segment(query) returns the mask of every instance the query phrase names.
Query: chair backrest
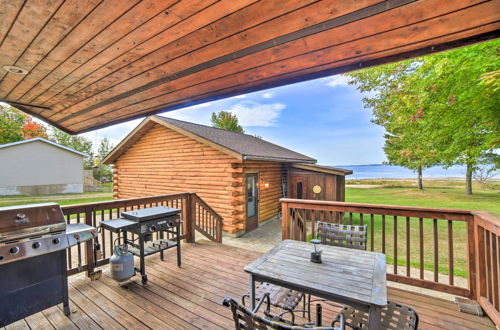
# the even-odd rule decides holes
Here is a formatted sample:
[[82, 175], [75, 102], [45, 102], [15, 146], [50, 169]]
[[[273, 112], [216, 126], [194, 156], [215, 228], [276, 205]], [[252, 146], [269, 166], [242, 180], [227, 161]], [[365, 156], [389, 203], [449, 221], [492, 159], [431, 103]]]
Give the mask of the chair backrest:
[[316, 232], [317, 238], [321, 240], [322, 244], [365, 250], [367, 249], [367, 225], [363, 225], [359, 226], [355, 225], [347, 225], [317, 221]]
[[[389, 301], [387, 306], [381, 310], [381, 324], [383, 329], [392, 330], [418, 330], [419, 316], [413, 308], [394, 302]], [[356, 329], [364, 329], [368, 328], [368, 312], [361, 312], [351, 307], [345, 307], [342, 312], [343, 312], [345, 319], [345, 323], [348, 327]], [[333, 321], [335, 325], [337, 320]]]
[[230, 297], [223, 300], [223, 305], [230, 308], [232, 312], [235, 328], [237, 330], [255, 330], [253, 329], [262, 330], [274, 329], [283, 330], [315, 329], [328, 330], [337, 330], [332, 327], [318, 327], [306, 328], [298, 326], [288, 326], [288, 325], [268, 320], [254, 313]]

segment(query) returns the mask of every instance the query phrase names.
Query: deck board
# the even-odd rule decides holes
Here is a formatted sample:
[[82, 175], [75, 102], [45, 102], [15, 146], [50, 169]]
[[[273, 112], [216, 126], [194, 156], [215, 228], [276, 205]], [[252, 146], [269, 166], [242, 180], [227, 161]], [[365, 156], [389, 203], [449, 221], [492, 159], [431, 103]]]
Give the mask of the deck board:
[[[140, 328], [165, 329], [232, 329], [232, 322], [230, 312], [220, 304], [224, 297], [231, 296], [238, 299], [247, 291], [248, 277], [242, 268], [261, 255], [261, 253], [224, 245], [211, 243], [183, 244], [183, 266], [177, 269], [175, 255], [166, 252], [166, 260], [162, 262], [157, 254], [146, 259], [149, 284], [143, 287], [140, 283], [140, 279], [136, 278], [125, 286], [120, 286], [110, 278], [108, 267], [103, 267], [103, 277], [98, 281], [92, 282], [82, 274], [71, 276], [69, 289], [71, 314], [69, 318], [65, 317], [60, 306], [51, 308], [9, 325], [6, 329], [94, 329], [98, 328], [109, 329]], [[455, 303], [441, 299], [389, 287], [388, 293], [389, 299], [412, 306], [420, 316], [420, 329], [494, 329], [492, 322], [487, 317], [478, 317], [458, 312]], [[338, 309], [324, 304], [323, 319], [328, 322], [338, 313]]]

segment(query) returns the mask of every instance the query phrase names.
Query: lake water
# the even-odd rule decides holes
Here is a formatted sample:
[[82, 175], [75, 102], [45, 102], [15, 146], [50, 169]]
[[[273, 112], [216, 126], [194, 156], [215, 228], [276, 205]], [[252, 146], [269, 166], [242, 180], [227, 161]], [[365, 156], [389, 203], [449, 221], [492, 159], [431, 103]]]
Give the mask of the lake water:
[[[346, 179], [376, 179], [380, 178], [395, 179], [416, 178], [418, 174], [400, 166], [396, 166], [380, 164], [375, 164], [371, 165], [339, 165], [334, 167], [336, 167], [353, 170], [353, 174], [346, 177]], [[426, 169], [423, 170], [423, 178], [465, 178], [466, 167], [457, 165], [446, 169], [437, 166]], [[500, 178], [500, 173], [497, 172], [495, 178]]]

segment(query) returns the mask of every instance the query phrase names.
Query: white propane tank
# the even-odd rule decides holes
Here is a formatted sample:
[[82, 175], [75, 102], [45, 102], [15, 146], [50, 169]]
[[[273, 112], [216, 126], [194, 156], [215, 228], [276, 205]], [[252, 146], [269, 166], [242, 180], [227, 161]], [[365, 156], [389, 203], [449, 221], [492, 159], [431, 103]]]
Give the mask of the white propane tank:
[[134, 258], [132, 253], [128, 252], [128, 246], [125, 244], [115, 246], [112, 257], [111, 255], [110, 261], [111, 275], [114, 280], [121, 282], [128, 281], [131, 277], [135, 275], [134, 262]]

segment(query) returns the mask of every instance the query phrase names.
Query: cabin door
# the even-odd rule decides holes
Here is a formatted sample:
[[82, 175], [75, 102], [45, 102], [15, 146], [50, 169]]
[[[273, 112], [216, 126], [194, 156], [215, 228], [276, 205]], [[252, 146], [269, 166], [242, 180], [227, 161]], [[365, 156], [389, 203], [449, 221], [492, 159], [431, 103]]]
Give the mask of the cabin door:
[[259, 206], [258, 189], [258, 173], [250, 173], [246, 175], [246, 233], [258, 227], [258, 210]]

